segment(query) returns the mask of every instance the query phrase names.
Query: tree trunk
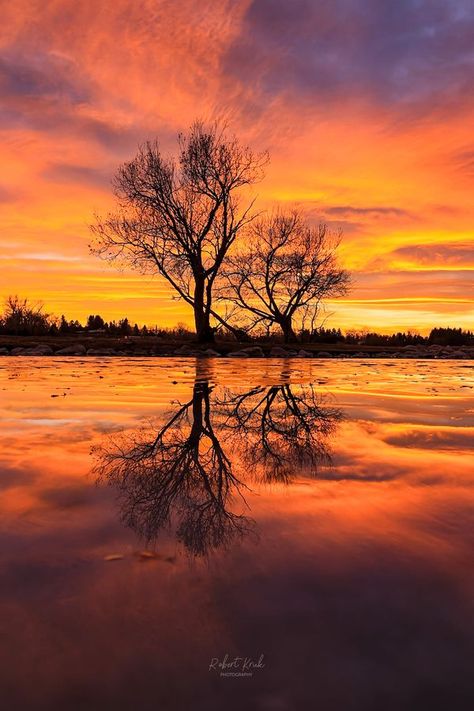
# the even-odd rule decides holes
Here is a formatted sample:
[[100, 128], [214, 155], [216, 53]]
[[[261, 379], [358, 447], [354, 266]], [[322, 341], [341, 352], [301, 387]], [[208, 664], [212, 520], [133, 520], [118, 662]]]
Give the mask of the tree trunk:
[[210, 314], [204, 306], [204, 279], [196, 279], [194, 294], [194, 316], [196, 333], [197, 339], [199, 343], [205, 343], [214, 342], [214, 330], [210, 325]]
[[193, 419], [190, 436], [190, 440], [192, 440], [197, 444], [198, 444], [203, 431], [203, 403], [206, 392], [209, 387], [207, 383], [196, 383], [194, 386], [193, 391], [192, 413]]
[[284, 340], [285, 343], [293, 343], [297, 342], [297, 337], [295, 331], [293, 330], [291, 318], [287, 318], [289, 319], [282, 320], [279, 324], [283, 332]]
[[210, 320], [209, 315], [203, 310], [198, 310], [195, 304], [194, 309], [195, 324], [197, 340], [200, 343], [214, 343], [215, 339], [214, 330], [210, 325]]

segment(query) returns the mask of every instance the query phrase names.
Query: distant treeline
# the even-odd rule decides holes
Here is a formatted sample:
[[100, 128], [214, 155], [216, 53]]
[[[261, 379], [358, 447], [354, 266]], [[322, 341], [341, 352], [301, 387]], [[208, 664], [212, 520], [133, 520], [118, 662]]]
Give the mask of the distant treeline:
[[[192, 340], [196, 338], [195, 333], [182, 324], [170, 329], [156, 326], [139, 326], [130, 322], [127, 317], [116, 321], [107, 321], [99, 315], [90, 314], [84, 324], [77, 320], [67, 320], [64, 315], [59, 318], [44, 312], [42, 305], [36, 305], [26, 300], [14, 296], [7, 298], [3, 312], [0, 317], [0, 334], [14, 336], [56, 336], [90, 334], [99, 334], [104, 336], [125, 337], [155, 336], [180, 340]], [[311, 331], [307, 329], [298, 334], [301, 343], [353, 344], [394, 347], [410, 345], [429, 344], [458, 346], [463, 345], [474, 345], [474, 332], [460, 328], [440, 327], [432, 329], [427, 337], [410, 331], [393, 333], [389, 335], [374, 332], [350, 330], [344, 333], [340, 329], [320, 327]], [[250, 337], [245, 333], [246, 340], [257, 342], [268, 341], [281, 342], [281, 335], [263, 332]], [[230, 336], [225, 332], [226, 338]]]
[[443, 327], [432, 328], [428, 336], [424, 336], [411, 331], [388, 334], [381, 334], [376, 332], [349, 330], [343, 334], [340, 329], [331, 329], [319, 328], [312, 332], [302, 330], [300, 337], [302, 342], [334, 344], [339, 343], [379, 346], [398, 347], [410, 345], [474, 345], [474, 335], [472, 331], [459, 328]]

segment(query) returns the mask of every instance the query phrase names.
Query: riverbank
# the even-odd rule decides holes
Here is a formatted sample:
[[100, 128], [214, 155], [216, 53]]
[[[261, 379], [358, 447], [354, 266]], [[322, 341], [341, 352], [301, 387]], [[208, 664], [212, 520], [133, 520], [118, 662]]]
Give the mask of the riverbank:
[[399, 347], [384, 347], [355, 344], [329, 344], [315, 343], [283, 345], [270, 342], [255, 344], [221, 341], [208, 345], [204, 345], [189, 341], [170, 340], [152, 336], [146, 337], [107, 337], [81, 334], [77, 336], [34, 337], [16, 336], [0, 336], [0, 356], [87, 356], [168, 357], [172, 356], [189, 357], [204, 357], [259, 358], [272, 357], [285, 358], [289, 357], [320, 358], [393, 358], [434, 359], [474, 359], [474, 346], [459, 346], [423, 345]]

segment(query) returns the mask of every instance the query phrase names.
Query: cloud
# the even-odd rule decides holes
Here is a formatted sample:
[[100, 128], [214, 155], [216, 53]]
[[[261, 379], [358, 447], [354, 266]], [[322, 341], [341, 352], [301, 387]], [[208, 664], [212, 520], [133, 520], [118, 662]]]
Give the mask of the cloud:
[[76, 256], [71, 256], [49, 251], [50, 252], [42, 252], [32, 253], [24, 252], [19, 255], [1, 254], [0, 259], [10, 260], [15, 261], [15, 260], [26, 261], [42, 261], [50, 263], [53, 262], [76, 262], [80, 261], [80, 257]]
[[309, 0], [253, 0], [246, 13], [242, 29], [223, 59], [224, 74], [232, 74], [244, 85], [251, 85], [260, 93], [262, 103], [279, 94], [301, 94], [314, 104], [362, 94], [374, 102], [392, 106], [411, 104], [423, 105], [425, 111], [431, 111], [441, 104], [464, 102], [473, 82], [470, 65], [474, 27], [474, 14], [471, 3], [466, 0], [451, 2], [444, 0], [400, 0], [394, 3], [377, 0], [336, 0], [315, 3]]
[[136, 145], [144, 136], [139, 127], [121, 123], [119, 118], [98, 109], [100, 89], [76, 62], [60, 54], [43, 50], [24, 52], [19, 45], [0, 54], [0, 89], [2, 93], [2, 104], [0, 108], [0, 127], [4, 129], [13, 128], [24, 128], [56, 135], [60, 134], [94, 141], [110, 149], [129, 148]]
[[357, 298], [356, 294], [365, 299], [391, 300], [395, 299], [401, 302], [411, 300], [430, 301], [440, 301], [447, 299], [472, 302], [472, 274], [463, 270], [439, 270], [435, 269], [419, 271], [404, 269], [406, 270], [362, 271], [357, 273], [356, 284], [356, 289], [350, 294], [350, 298]]
[[31, 470], [19, 465], [11, 464], [5, 461], [0, 461], [0, 490], [4, 490], [17, 487], [30, 486], [37, 476]]
[[360, 216], [367, 216], [376, 218], [390, 216], [413, 218], [412, 215], [407, 211], [397, 207], [389, 206], [359, 207], [354, 207], [349, 205], [343, 206], [332, 206], [324, 208], [324, 212], [330, 215], [343, 217]]
[[457, 169], [468, 176], [474, 176], [474, 149], [466, 150], [454, 153], [453, 157], [454, 163]]
[[62, 124], [71, 111], [87, 104], [91, 97], [91, 90], [85, 77], [80, 77], [77, 68], [72, 62], [43, 50], [31, 53], [19, 45], [2, 50], [0, 57], [0, 87], [2, 94], [2, 104], [0, 110], [0, 123], [3, 128], [21, 125], [42, 128], [53, 122], [53, 116], [57, 115], [55, 124]]
[[95, 501], [96, 495], [93, 489], [89, 485], [76, 482], [68, 482], [59, 486], [52, 486], [48, 488], [42, 488], [39, 493], [39, 498], [41, 502], [54, 509], [65, 510], [63, 509], [81, 508], [91, 504]]
[[74, 104], [82, 103], [88, 100], [89, 94], [86, 88], [84, 79], [79, 79], [77, 75], [77, 69], [71, 61], [48, 52], [39, 51], [34, 54], [23, 54], [20, 48], [4, 51], [0, 58], [0, 85], [3, 97], [30, 97], [34, 98], [41, 97], [61, 97]]
[[17, 201], [19, 197], [17, 193], [1, 185], [0, 186], [0, 204], [5, 203], [11, 203]]
[[449, 450], [462, 451], [471, 452], [474, 445], [474, 436], [472, 432], [459, 430], [460, 431], [449, 430], [443, 431], [442, 429], [430, 430], [414, 430], [390, 435], [384, 438], [385, 443], [395, 446], [420, 449]]
[[321, 202], [303, 202], [296, 205], [309, 219], [312, 223], [316, 224], [322, 221], [327, 224], [329, 228], [337, 232], [341, 231], [343, 236], [343, 244], [352, 245], [359, 243], [361, 237], [367, 237], [372, 240], [376, 240], [381, 228], [386, 229], [387, 224], [393, 229], [404, 228], [408, 225], [418, 222], [419, 218], [415, 213], [397, 206], [385, 205], [373, 205], [325, 204]]
[[379, 256], [371, 262], [369, 268], [376, 269], [398, 268], [417, 267], [428, 267], [434, 270], [440, 267], [450, 270], [458, 268], [474, 269], [474, 244], [470, 242], [455, 242], [449, 243], [402, 246], [384, 255]]
[[112, 172], [104, 168], [96, 168], [88, 166], [64, 163], [53, 163], [46, 168], [43, 172], [43, 176], [48, 180], [60, 183], [67, 182], [76, 183], [110, 189]]

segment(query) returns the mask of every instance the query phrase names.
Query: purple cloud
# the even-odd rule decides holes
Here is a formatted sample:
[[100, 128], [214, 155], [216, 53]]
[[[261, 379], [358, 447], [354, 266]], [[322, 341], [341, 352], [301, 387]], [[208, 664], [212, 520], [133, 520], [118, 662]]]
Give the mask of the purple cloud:
[[459, 242], [457, 243], [431, 244], [419, 245], [411, 245], [400, 247], [377, 259], [378, 264], [389, 264], [399, 260], [411, 261], [418, 265], [435, 267], [448, 265], [453, 267], [474, 266], [474, 244], [467, 242]]
[[232, 75], [244, 85], [253, 87], [263, 104], [277, 94], [296, 93], [315, 103], [353, 96], [364, 96], [388, 106], [417, 105], [431, 111], [436, 107], [467, 100], [473, 85], [472, 63], [473, 59], [474, 5], [467, 0], [397, 0], [320, 0], [254, 0], [247, 11], [242, 32], [229, 49], [224, 59], [224, 72]]

